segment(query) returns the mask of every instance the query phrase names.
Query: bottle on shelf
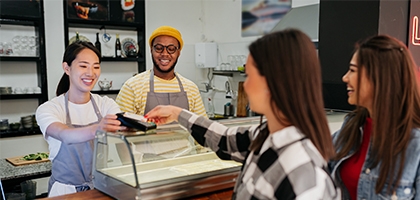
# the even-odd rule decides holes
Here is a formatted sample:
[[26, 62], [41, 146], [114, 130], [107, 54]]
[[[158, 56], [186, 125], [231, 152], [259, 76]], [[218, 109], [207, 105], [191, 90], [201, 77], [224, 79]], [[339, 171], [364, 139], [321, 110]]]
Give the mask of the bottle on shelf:
[[76, 41], [80, 41], [79, 34], [79, 32], [76, 32]]
[[121, 56], [121, 43], [119, 38], [119, 34], [116, 34], [115, 50], [115, 56], [120, 58]]
[[214, 111], [215, 113], [214, 105], [211, 98], [208, 98], [208, 108], [207, 115], [209, 118], [213, 118], [215, 114]]
[[95, 46], [99, 51], [100, 53], [101, 51], [101, 44], [99, 40], [99, 33], [96, 33], [96, 39]]

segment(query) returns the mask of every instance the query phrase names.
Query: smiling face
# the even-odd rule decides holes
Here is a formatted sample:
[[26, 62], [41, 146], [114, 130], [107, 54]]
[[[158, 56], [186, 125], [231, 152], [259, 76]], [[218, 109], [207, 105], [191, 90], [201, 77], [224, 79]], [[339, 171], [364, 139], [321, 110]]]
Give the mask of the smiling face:
[[[165, 75], [166, 74], [170, 73], [172, 74], [176, 64], [179, 56], [180, 56], [179, 43], [174, 37], [163, 35], [155, 38], [152, 44], [151, 50], [152, 58], [155, 70], [155, 74], [160, 77]], [[153, 47], [158, 44], [165, 46], [173, 45], [177, 47], [178, 49], [172, 54], [168, 53], [167, 49], [165, 47], [161, 53], [156, 52], [154, 48]]]
[[101, 70], [98, 56], [91, 49], [85, 48], [79, 52], [79, 53], [69, 66], [67, 62], [63, 62], [63, 68], [65, 72], [69, 77], [70, 81], [70, 87], [69, 92], [80, 93], [78, 94], [85, 93], [89, 93], [93, 88], [96, 83], [97, 82], [101, 72]]
[[[358, 57], [356, 52], [351, 59], [349, 69], [346, 74], [342, 78], [343, 82], [347, 83], [348, 99], [348, 103], [352, 105], [356, 105], [364, 107], [371, 111], [373, 103], [373, 85], [371, 81], [367, 77], [365, 68], [358, 65], [357, 61]], [[360, 83], [358, 83], [358, 76], [360, 76]]]
[[262, 114], [266, 114], [267, 113], [266, 109], [270, 107], [270, 95], [268, 86], [265, 77], [260, 74], [255, 64], [253, 57], [249, 54], [246, 64], [245, 70], [247, 77], [243, 85], [248, 98], [250, 107], [252, 111]]

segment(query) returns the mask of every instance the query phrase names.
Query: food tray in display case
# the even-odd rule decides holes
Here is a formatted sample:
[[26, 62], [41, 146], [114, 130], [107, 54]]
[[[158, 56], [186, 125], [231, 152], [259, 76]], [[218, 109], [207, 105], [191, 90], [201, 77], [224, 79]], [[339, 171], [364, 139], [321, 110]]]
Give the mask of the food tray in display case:
[[[117, 199], [177, 199], [220, 190], [229, 188], [233, 188], [242, 164], [231, 160], [222, 160], [211, 150], [198, 144], [186, 130], [177, 124], [160, 126], [155, 130], [144, 132], [128, 132], [110, 133], [98, 131], [95, 138], [93, 180], [95, 188]], [[232, 119], [219, 121], [228, 126], [241, 126], [255, 124], [259, 124], [259, 118], [243, 118], [239, 120]]]

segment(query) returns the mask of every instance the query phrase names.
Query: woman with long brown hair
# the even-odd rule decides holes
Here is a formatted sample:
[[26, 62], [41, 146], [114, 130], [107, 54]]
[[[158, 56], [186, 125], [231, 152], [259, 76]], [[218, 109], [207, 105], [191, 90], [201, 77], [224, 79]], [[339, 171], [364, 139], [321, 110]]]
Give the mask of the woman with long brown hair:
[[249, 54], [246, 66], [246, 78], [244, 86], [252, 110], [265, 116], [267, 120], [260, 125], [245, 127], [228, 127], [174, 106], [159, 106], [149, 112], [145, 117], [158, 124], [167, 123], [176, 120], [190, 131], [193, 137], [202, 145], [210, 147], [220, 158], [235, 160], [243, 163], [243, 167], [237, 181], [232, 199], [339, 199], [340, 195], [328, 173], [326, 172], [327, 162], [333, 155], [334, 151], [327, 121], [324, 111], [321, 84], [321, 71], [315, 48], [309, 37], [300, 31], [291, 29], [269, 34], [253, 42], [249, 47]]
[[392, 37], [385, 35], [379, 35], [368, 38], [357, 45], [349, 66], [348, 72], [343, 76], [343, 80], [347, 85], [349, 103], [356, 106], [356, 110], [347, 116], [342, 127], [333, 137], [337, 153], [336, 157], [330, 164], [332, 171], [333, 178], [340, 183], [343, 189], [344, 199], [420, 199], [420, 194], [417, 190], [420, 186], [420, 98], [419, 89], [416, 78], [419, 69], [414, 62], [411, 54], [403, 43]]

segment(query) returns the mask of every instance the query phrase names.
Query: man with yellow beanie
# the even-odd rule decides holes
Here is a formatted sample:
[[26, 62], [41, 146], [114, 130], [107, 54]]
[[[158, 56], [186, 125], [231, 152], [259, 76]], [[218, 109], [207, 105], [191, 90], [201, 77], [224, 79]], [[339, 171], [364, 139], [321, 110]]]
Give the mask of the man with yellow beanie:
[[174, 105], [188, 110], [202, 116], [207, 116], [199, 90], [196, 84], [175, 72], [175, 67], [181, 52], [183, 45], [183, 40], [180, 32], [176, 29], [170, 26], [161, 26], [152, 32], [149, 42], [153, 64], [153, 69], [143, 72], [132, 77], [125, 82], [120, 91], [116, 99], [122, 111], [143, 115], [158, 105]]

